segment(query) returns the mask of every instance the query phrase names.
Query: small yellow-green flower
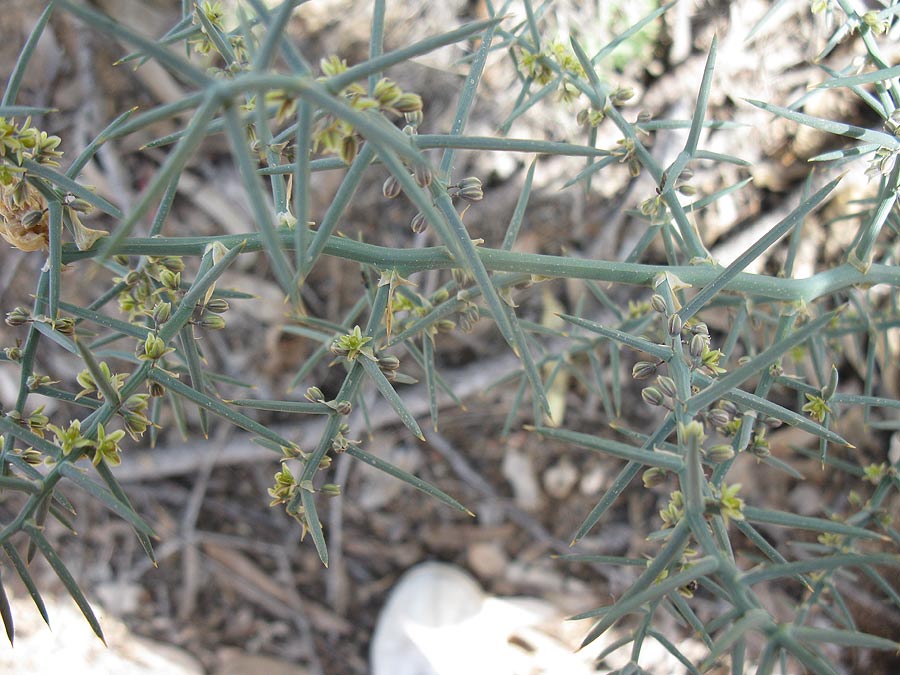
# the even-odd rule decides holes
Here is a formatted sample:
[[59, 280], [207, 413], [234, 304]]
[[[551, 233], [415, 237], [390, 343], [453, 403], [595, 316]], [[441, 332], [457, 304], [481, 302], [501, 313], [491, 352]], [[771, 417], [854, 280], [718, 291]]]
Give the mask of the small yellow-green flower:
[[873, 484], [877, 485], [886, 477], [897, 472], [897, 471], [884, 462], [879, 464], [871, 464], [864, 467], [864, 480]]
[[824, 420], [827, 414], [831, 413], [831, 410], [824, 399], [820, 396], [811, 394], [805, 394], [808, 401], [802, 408], [802, 412], [808, 412], [811, 418], [821, 424]]
[[80, 420], [72, 420], [66, 430], [52, 424], [47, 424], [47, 429], [53, 433], [57, 444], [65, 455], [69, 454], [74, 450], [91, 446], [93, 442], [81, 434]]
[[351, 332], [338, 338], [335, 342], [333, 351], [338, 354], [344, 356], [351, 361], [356, 359], [359, 354], [364, 354], [371, 353], [371, 349], [365, 346], [372, 341], [372, 337], [362, 335], [360, 327], [357, 324]]
[[[78, 384], [82, 386], [82, 390], [76, 394], [76, 400], [81, 397], [96, 392], [100, 398], [103, 398], [102, 391], [98, 390], [97, 384], [94, 380], [93, 376], [88, 369], [84, 369], [75, 377]], [[120, 390], [128, 374], [112, 374], [107, 363], [104, 361], [99, 364], [100, 370], [106, 381], [116, 391]]]
[[744, 520], [743, 508], [744, 506], [744, 500], [738, 497], [737, 494], [742, 486], [739, 482], [732, 485], [723, 484], [717, 498], [713, 498], [707, 502], [707, 511], [711, 513], [716, 513], [722, 516], [725, 522], [726, 527], [731, 519], [739, 521]]
[[125, 431], [121, 430], [117, 430], [107, 434], [103, 424], [98, 424], [97, 438], [94, 444], [94, 451], [93, 464], [97, 466], [103, 461], [112, 466], [118, 466], [121, 462], [119, 443], [125, 436]]

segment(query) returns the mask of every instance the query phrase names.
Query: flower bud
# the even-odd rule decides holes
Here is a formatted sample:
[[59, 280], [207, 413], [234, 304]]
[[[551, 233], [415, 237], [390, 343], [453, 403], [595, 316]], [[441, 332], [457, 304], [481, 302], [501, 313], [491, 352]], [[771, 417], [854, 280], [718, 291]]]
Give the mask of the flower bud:
[[435, 322], [434, 325], [438, 333], [447, 333], [451, 332], [455, 330], [456, 326], [455, 322], [449, 319], [442, 319]]
[[699, 334], [694, 334], [689, 344], [689, 350], [690, 356], [694, 359], [700, 359], [704, 351], [708, 345], [708, 339], [706, 336]]
[[394, 371], [400, 368], [400, 361], [396, 356], [390, 355], [379, 357], [377, 363], [379, 368], [384, 371]]
[[93, 206], [85, 200], [78, 198], [74, 198], [66, 202], [66, 206], [67, 206], [77, 212], [86, 214], [91, 212], [93, 210]]
[[352, 405], [350, 401], [345, 400], [341, 400], [336, 402], [334, 409], [338, 414], [346, 416], [350, 414], [352, 410]]
[[667, 307], [666, 302], [662, 295], [658, 294], [653, 294], [655, 295], [651, 296], [650, 303], [651, 308], [658, 313], [663, 314], [667, 314]]
[[826, 401], [830, 400], [835, 393], [838, 382], [838, 372], [836, 366], [832, 364], [832, 368], [830, 373], [829, 380], [823, 388], [821, 394], [822, 399]]
[[351, 164], [358, 154], [359, 148], [359, 142], [356, 136], [351, 134], [343, 138], [341, 142], [340, 155], [345, 164]]
[[424, 232], [427, 227], [427, 221], [426, 217], [422, 212], [418, 212], [412, 219], [410, 225], [412, 232], [416, 234], [420, 234]]
[[652, 406], [658, 406], [662, 404], [664, 396], [656, 387], [645, 387], [641, 392], [641, 396], [646, 403]]
[[324, 401], [325, 397], [321, 389], [315, 386], [311, 386], [306, 390], [305, 394], [305, 398], [310, 401], [316, 403], [320, 403]]
[[220, 330], [225, 328], [226, 324], [225, 320], [220, 315], [211, 312], [204, 314], [199, 322], [199, 327], [210, 330]]
[[185, 265], [183, 259], [178, 256], [162, 256], [157, 262], [166, 269], [172, 272], [179, 273], [185, 270]]
[[422, 97], [415, 93], [405, 92], [398, 97], [393, 106], [398, 112], [406, 114], [411, 113], [421, 112], [423, 108]]
[[21, 451], [20, 454], [23, 460], [28, 464], [32, 466], [38, 466], [43, 463], [43, 457], [41, 453], [33, 448], [29, 447]]
[[330, 483], [326, 483], [321, 486], [321, 492], [327, 496], [331, 497], [334, 496], [340, 496], [342, 493], [341, 486], [336, 484]]
[[28, 229], [35, 227], [42, 219], [45, 212], [42, 210], [34, 210], [25, 214], [21, 221], [22, 226]]
[[726, 400], [722, 400], [718, 403], [718, 407], [727, 413], [731, 418], [738, 416], [740, 412], [737, 406], [733, 402]]
[[404, 117], [407, 125], [412, 127], [416, 129], [420, 126], [424, 118], [423, 113], [421, 109], [413, 111], [404, 113]]
[[727, 444], [720, 444], [712, 447], [705, 451], [704, 455], [707, 460], [713, 463], [720, 463], [732, 459], [735, 454], [733, 447]]
[[415, 165], [413, 174], [416, 182], [419, 186], [424, 188], [429, 186], [433, 180], [433, 174], [430, 167], [427, 163], [422, 162]]
[[775, 417], [768, 416], [764, 416], [762, 420], [767, 427], [771, 429], [775, 429], [781, 427], [783, 423], [782, 420]]
[[726, 426], [731, 422], [732, 418], [726, 411], [720, 408], [713, 408], [707, 412], [707, 419], [712, 426], [716, 428], [721, 428]]
[[677, 392], [675, 382], [671, 377], [660, 375], [656, 380], [658, 388], [662, 394], [673, 399], [675, 397]]
[[401, 187], [399, 182], [395, 176], [391, 175], [384, 181], [382, 188], [383, 196], [389, 199], [394, 199], [401, 193]]
[[399, 99], [403, 92], [397, 84], [388, 78], [383, 78], [376, 83], [373, 92], [373, 96], [379, 103], [382, 107], [390, 107]]
[[15, 327], [21, 326], [31, 321], [31, 314], [23, 307], [19, 306], [7, 314], [5, 320], [8, 326]]
[[667, 331], [670, 337], [676, 337], [680, 335], [683, 325], [681, 317], [677, 314], [673, 314], [668, 318], [667, 325]]
[[181, 278], [180, 273], [173, 272], [167, 268], [163, 268], [159, 273], [159, 280], [164, 287], [170, 290], [178, 290], [180, 286]]
[[63, 317], [56, 320], [52, 323], [54, 329], [58, 332], [64, 335], [73, 335], [75, 331], [75, 322], [73, 318], [69, 317]]
[[484, 197], [481, 179], [473, 176], [462, 179], [458, 184], [459, 192], [459, 196], [468, 201], [479, 201]]
[[750, 451], [753, 455], [759, 459], [762, 459], [767, 457], [772, 453], [767, 443], [755, 443], [750, 446]]
[[645, 361], [637, 361], [633, 367], [632, 374], [633, 379], [638, 380], [642, 380], [647, 379], [655, 374], [657, 371], [658, 366], [654, 363]]
[[228, 302], [222, 298], [211, 298], [204, 308], [208, 311], [217, 314], [222, 314], [228, 311], [230, 307]]
[[620, 106], [629, 100], [634, 97], [634, 90], [630, 87], [619, 87], [611, 93], [611, 103], [615, 106]]
[[700, 448], [706, 439], [705, 429], [702, 423], [695, 419], [683, 425], [679, 424], [680, 435], [684, 443], [690, 446], [696, 443], [696, 447]]
[[152, 360], [156, 360], [165, 355], [166, 351], [165, 342], [155, 334], [149, 333], [146, 338], [143, 345], [143, 352], [146, 358]]
[[664, 483], [666, 479], [666, 471], [660, 467], [652, 467], [643, 472], [642, 476], [642, 480], [645, 488], [652, 488]]
[[167, 322], [171, 315], [171, 303], [161, 301], [154, 306], [153, 315], [154, 320], [158, 325]]
[[698, 322], [690, 326], [690, 330], [692, 334], [698, 335], [709, 336], [709, 330], [707, 324], [703, 322]]

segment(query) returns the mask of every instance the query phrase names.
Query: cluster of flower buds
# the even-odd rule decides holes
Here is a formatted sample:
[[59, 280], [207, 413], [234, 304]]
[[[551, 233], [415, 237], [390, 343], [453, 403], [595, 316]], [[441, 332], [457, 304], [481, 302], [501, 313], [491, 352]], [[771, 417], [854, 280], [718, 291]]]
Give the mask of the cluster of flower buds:
[[378, 357], [376, 362], [380, 371], [382, 372], [389, 381], [395, 381], [400, 365], [400, 361], [396, 356], [390, 355], [384, 355], [379, 357]]
[[[129, 314], [129, 321], [133, 323], [138, 317], [152, 317], [158, 324], [165, 323], [159, 313], [167, 311], [160, 306], [161, 298], [166, 298], [171, 301], [177, 298], [181, 288], [181, 273], [185, 268], [183, 259], [176, 256], [166, 256], [156, 257], [150, 256], [143, 267], [129, 271], [124, 277], [118, 277], [113, 280], [122, 285], [123, 289], [118, 296], [119, 309]], [[127, 263], [127, 259], [121, 262]]]
[[[470, 203], [482, 200], [484, 196], [482, 183], [479, 178], [471, 176], [460, 180], [457, 184], [448, 186], [448, 193], [451, 199], [460, 198]], [[433, 179], [432, 171], [426, 163], [420, 163], [415, 166], [411, 175], [420, 187], [428, 187]], [[392, 175], [386, 178], [382, 186], [382, 195], [388, 199], [394, 199], [399, 196], [402, 191], [400, 181]], [[424, 213], [418, 211], [410, 222], [411, 231], [419, 235], [427, 229], [427, 219]]]
[[21, 426], [28, 429], [43, 438], [45, 429], [48, 427], [49, 417], [44, 414], [44, 408], [43, 404], [26, 416], [14, 409], [6, 412], [5, 416], [12, 420]]
[[349, 415], [352, 411], [352, 405], [350, 401], [344, 400], [327, 400], [320, 388], [315, 386], [308, 388], [304, 395], [306, 399], [314, 403], [319, 403], [333, 410], [339, 414], [344, 416]]
[[641, 214], [649, 218], [652, 225], [658, 225], [666, 223], [669, 219], [669, 214], [668, 207], [660, 193], [649, 198], [640, 204], [640, 209]]
[[[666, 317], [666, 331], [669, 337], [673, 339], [679, 338], [687, 345], [691, 369], [698, 369], [711, 376], [716, 376], [726, 371], [718, 365], [724, 355], [720, 350], [710, 348], [711, 340], [708, 327], [704, 322], [696, 321], [689, 321], [686, 325], [677, 313], [669, 313], [665, 299], [660, 294], [654, 294], [650, 300], [650, 308]], [[635, 366], [636, 379], [641, 379], [637, 375], [646, 373], [645, 378], [650, 376], [645, 362], [639, 362]]]
[[331, 446], [332, 452], [339, 453], [345, 452], [350, 445], [359, 445], [360, 441], [347, 438], [346, 434], [349, 433], [349, 426], [346, 424], [341, 424], [332, 441]]
[[458, 322], [459, 328], [465, 333], [470, 333], [480, 318], [480, 312], [478, 306], [475, 304], [467, 301], [464, 306], [460, 311]]
[[75, 331], [75, 320], [70, 317], [60, 317], [53, 319], [45, 315], [40, 315], [32, 316], [27, 309], [20, 306], [7, 313], [5, 321], [10, 327], [17, 327], [34, 322], [48, 325], [54, 330], [64, 335], [73, 335]]
[[22, 357], [22, 353], [21, 342], [17, 339], [15, 346], [7, 347], [3, 348], [4, 354], [6, 358], [10, 361], [16, 362], [20, 361]]
[[154, 332], [149, 332], [143, 342], [139, 342], [136, 351], [136, 355], [139, 360], [147, 360], [155, 362], [174, 351], [175, 348], [167, 347], [164, 341]]
[[22, 326], [32, 321], [31, 313], [24, 307], [19, 306], [7, 313], [5, 321], [8, 326], [15, 327]]
[[[403, 115], [408, 128], [414, 132], [421, 120], [423, 102], [420, 95], [410, 92], [405, 92], [394, 82], [386, 77], [375, 83], [371, 97], [365, 87], [355, 82], [344, 87], [337, 95], [353, 109], [360, 112], [376, 110], [384, 114]], [[355, 158], [362, 142], [362, 138], [352, 124], [345, 120], [326, 113], [317, 120], [313, 136], [315, 150], [321, 149], [326, 153], [339, 155], [345, 163], [351, 163]], [[320, 66], [324, 75], [319, 79], [326, 82], [330, 79], [346, 71], [348, 67], [346, 61], [335, 56], [321, 59]]]
[[656, 385], [645, 387], [641, 392], [642, 399], [648, 404], [652, 406], [659, 406], [671, 410], [674, 408], [673, 403], [677, 395], [676, 385], [672, 378], [664, 375], [659, 375], [656, 379]]
[[622, 138], [617, 141], [617, 146], [611, 150], [611, 155], [617, 157], [620, 164], [627, 164], [629, 172], [632, 177], [636, 177], [640, 174], [641, 166], [635, 154], [635, 143], [633, 139], [629, 138]]
[[[481, 179], [471, 176], [462, 179], [456, 184], [447, 186], [448, 193], [451, 199], [460, 198], [469, 203], [483, 200], [484, 194]], [[430, 165], [427, 161], [416, 162], [410, 169], [410, 174], [419, 187], [426, 188], [430, 186], [435, 178]], [[389, 175], [382, 184], [382, 195], [388, 199], [395, 199], [402, 193], [401, 181], [395, 175]], [[418, 126], [422, 120], [421, 111], [406, 114], [407, 124], [403, 131], [409, 135], [416, 135]], [[410, 227], [413, 233], [420, 234], [426, 230], [428, 222], [425, 214], [420, 211], [415, 214], [410, 222]]]
[[484, 194], [481, 180], [477, 177], [471, 176], [462, 179], [455, 185], [449, 186], [448, 190], [451, 198], [458, 197], [466, 201], [471, 202], [483, 200]]

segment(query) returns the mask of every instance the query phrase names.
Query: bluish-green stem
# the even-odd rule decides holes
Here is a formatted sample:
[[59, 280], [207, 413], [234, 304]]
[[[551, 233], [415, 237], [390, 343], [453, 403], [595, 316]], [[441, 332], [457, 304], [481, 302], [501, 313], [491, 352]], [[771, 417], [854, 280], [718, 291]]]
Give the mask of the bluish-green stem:
[[713, 537], [705, 518], [705, 495], [707, 483], [700, 458], [700, 436], [689, 433], [685, 439], [682, 433], [683, 429], [678, 428], [679, 441], [685, 449], [685, 468], [680, 476], [685, 502], [685, 518], [689, 524], [691, 532], [707, 556], [713, 556], [720, 562], [715, 573], [721, 577], [735, 607], [743, 613], [758, 609], [762, 606], [750, 587], [742, 583], [741, 574], [733, 560], [733, 556], [723, 552]]
[[890, 174], [885, 178], [879, 195], [880, 199], [873, 215], [864, 224], [860, 230], [859, 241], [851, 250], [848, 256], [848, 261], [865, 272], [871, 261], [876, 241], [887, 219], [897, 202], [898, 181], [900, 181], [900, 162], [895, 162]]
[[[344, 420], [343, 416], [335, 412], [330, 414], [316, 450], [305, 460], [303, 472], [297, 482], [302, 484], [313, 479], [318, 470], [320, 463], [327, 453]], [[328, 562], [327, 552], [321, 542], [321, 524], [316, 513], [313, 493], [300, 487], [285, 507], [288, 514], [298, 514], [302, 502], [311, 532], [322, 562], [327, 566]], [[365, 334], [370, 337], [381, 327], [388, 300], [389, 288], [386, 284], [378, 288], [371, 310]], [[353, 362], [335, 399], [353, 401], [364, 376], [363, 369], [359, 363]], [[356, 358], [366, 358], [364, 355]]]
[[[713, 281], [721, 272], [722, 267], [711, 265], [679, 266], [673, 267], [613, 261], [569, 258], [549, 255], [523, 253], [478, 247], [476, 251], [489, 271], [522, 273], [555, 278], [577, 278], [649, 287], [658, 273], [670, 272], [689, 285], [700, 288]], [[859, 285], [884, 284], [900, 288], [900, 267], [873, 263], [865, 273], [846, 263], [803, 279], [787, 279], [747, 273], [738, 274], [724, 289], [750, 296], [758, 300], [811, 303], [818, 298]], [[425, 270], [460, 268], [444, 247], [429, 247], [418, 249], [394, 249], [332, 236], [324, 247], [324, 254], [385, 269], [397, 268], [404, 275]], [[109, 253], [115, 254], [192, 256], [201, 255], [208, 243], [218, 241], [230, 248], [245, 240], [244, 252], [257, 252], [265, 249], [259, 232], [215, 237], [184, 237], [136, 238], [127, 239]], [[64, 245], [62, 259], [63, 265], [98, 256], [104, 240], [100, 241], [87, 251], [79, 251], [71, 244]], [[289, 251], [294, 245], [293, 230], [278, 230], [282, 247]]]

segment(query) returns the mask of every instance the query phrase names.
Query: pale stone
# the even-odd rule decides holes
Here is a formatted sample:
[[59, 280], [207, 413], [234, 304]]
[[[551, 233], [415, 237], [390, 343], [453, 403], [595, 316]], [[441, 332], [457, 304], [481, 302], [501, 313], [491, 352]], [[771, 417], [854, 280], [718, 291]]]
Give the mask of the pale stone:
[[546, 470], [543, 476], [543, 486], [547, 494], [556, 499], [563, 499], [569, 495], [574, 487], [578, 480], [578, 471], [574, 464], [569, 459], [564, 457]]
[[510, 562], [501, 544], [491, 541], [484, 542], [474, 542], [467, 547], [467, 560], [469, 568], [482, 579], [491, 579], [501, 576]]
[[504, 476], [512, 488], [516, 505], [528, 511], [537, 511], [541, 506], [543, 501], [540, 487], [531, 458], [526, 452], [511, 446], [504, 454], [501, 470]]
[[573, 648], [554, 637], [554, 631], [544, 630], [548, 624], [562, 623], [563, 619], [551, 604], [535, 598], [508, 598], [486, 597], [476, 582], [466, 573], [450, 565], [439, 563], [424, 563], [409, 570], [394, 588], [378, 620], [370, 651], [372, 675], [551, 675], [585, 675], [596, 672], [587, 653], [575, 653]]

